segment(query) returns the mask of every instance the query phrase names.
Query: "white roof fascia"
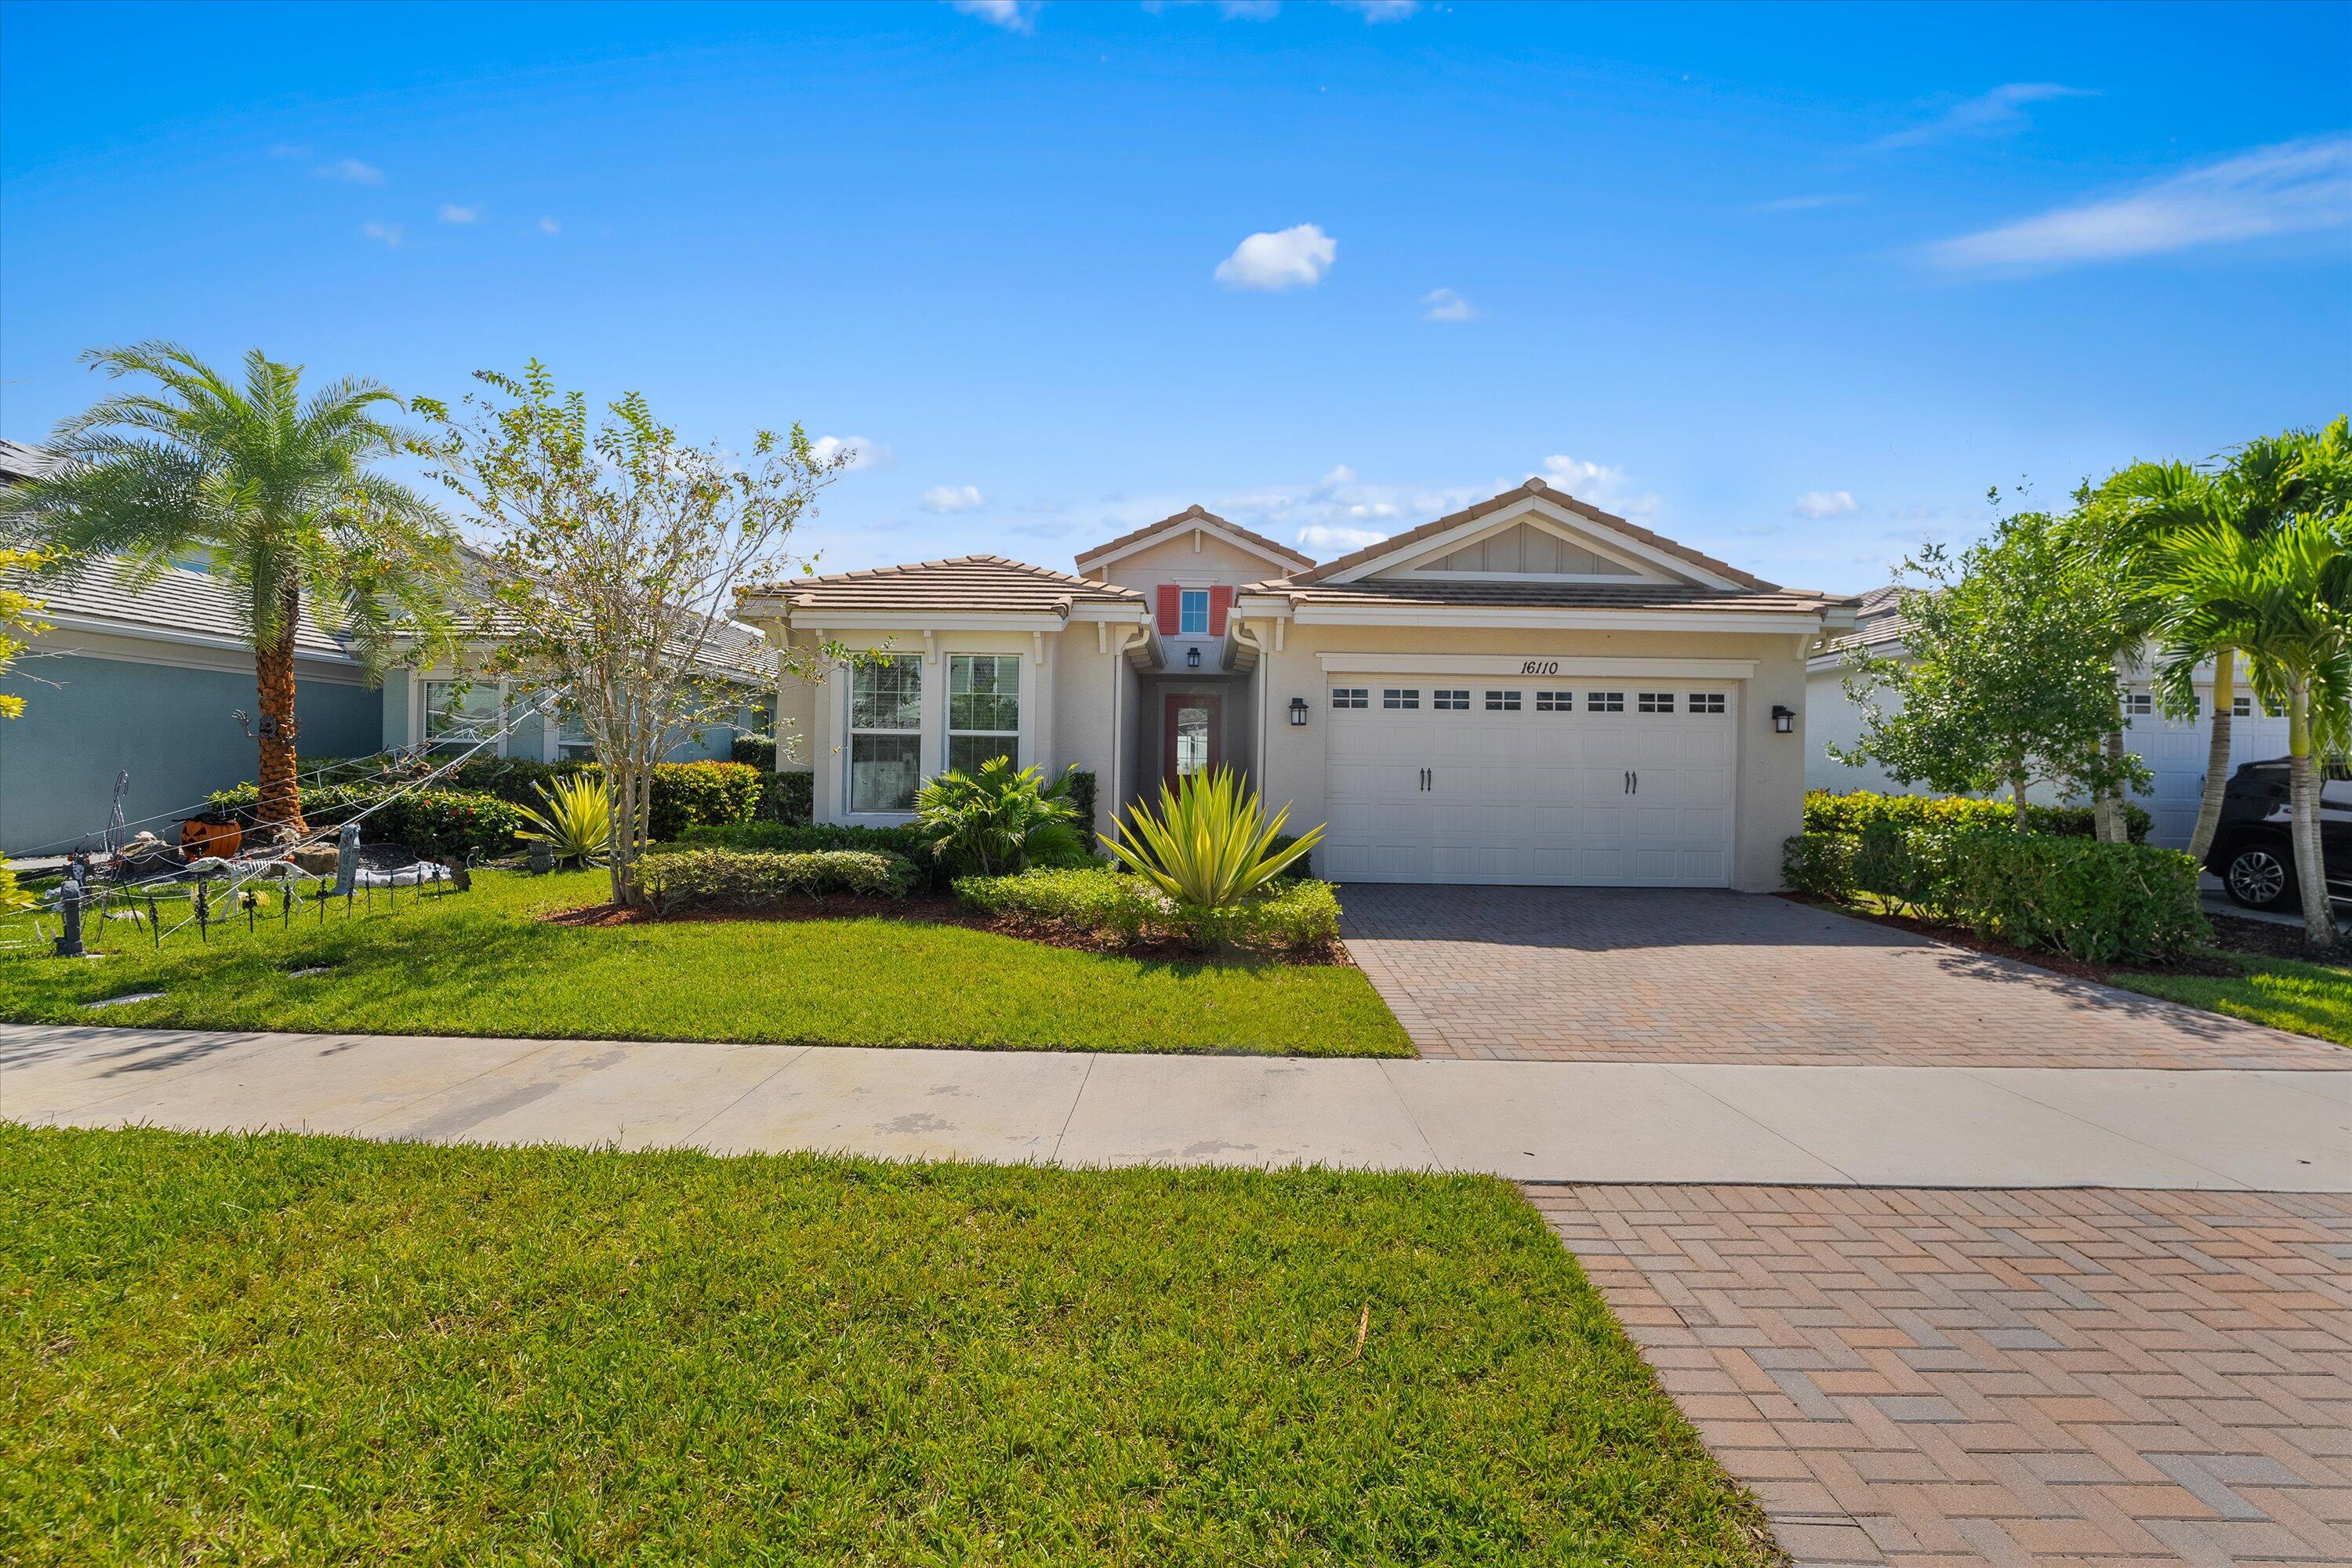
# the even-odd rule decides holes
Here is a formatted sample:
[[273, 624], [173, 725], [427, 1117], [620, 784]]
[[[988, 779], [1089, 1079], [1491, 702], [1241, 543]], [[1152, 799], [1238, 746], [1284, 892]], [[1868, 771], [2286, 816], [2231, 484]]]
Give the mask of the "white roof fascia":
[[1183, 515], [1165, 527], [1114, 550], [1079, 554], [1073, 562], [1082, 567], [1101, 567], [1197, 530], [1287, 571], [1304, 570], [1297, 557], [1279, 554], [1201, 518]]
[[[1619, 534], [1580, 513], [1567, 512], [1542, 496], [1528, 496], [1504, 509], [1467, 521], [1444, 532], [1365, 562], [1343, 573], [1318, 581], [1325, 585], [1354, 583], [1396, 564], [1447, 552], [1471, 540], [1536, 515], [1557, 530], [1606, 544], [1609, 554], [1629, 557], [1664, 574], [1665, 578], [1737, 592], [1747, 587], [1671, 553]], [[1542, 581], [1542, 577], [1531, 576], [1517, 580]]]

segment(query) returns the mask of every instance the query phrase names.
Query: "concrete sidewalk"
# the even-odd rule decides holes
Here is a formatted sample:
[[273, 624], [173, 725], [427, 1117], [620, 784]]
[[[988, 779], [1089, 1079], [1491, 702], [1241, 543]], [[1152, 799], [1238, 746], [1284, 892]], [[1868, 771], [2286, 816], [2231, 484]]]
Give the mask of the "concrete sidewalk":
[[219, 1130], [276, 1128], [424, 1141], [704, 1148], [721, 1152], [797, 1150], [1074, 1165], [1219, 1163], [1478, 1171], [1533, 1182], [2352, 1191], [2352, 1073], [1343, 1060], [272, 1034], [0, 1026], [0, 1117], [27, 1123]]

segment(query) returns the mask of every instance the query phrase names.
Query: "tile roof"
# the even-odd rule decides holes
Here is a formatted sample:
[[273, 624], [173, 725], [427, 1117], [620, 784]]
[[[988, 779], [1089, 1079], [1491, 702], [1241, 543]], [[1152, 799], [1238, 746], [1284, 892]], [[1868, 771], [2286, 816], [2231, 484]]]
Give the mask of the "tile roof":
[[1519, 487], [1343, 556], [1288, 579], [1293, 585], [1317, 583], [1467, 522], [1475, 521], [1527, 499], [1538, 497], [1754, 592], [1779, 593], [1780, 587], [1555, 489], [1539, 478], [1531, 478]]
[[1902, 596], [1906, 591], [1900, 584], [1889, 584], [1865, 593], [1857, 598], [1856, 625], [1852, 631], [1825, 642], [1815, 658], [1843, 653], [1855, 648], [1874, 648], [1900, 643], [1907, 637], [1915, 623], [1902, 612]]
[[43, 448], [0, 438], [0, 483], [13, 483], [38, 477], [54, 460]]
[[[60, 575], [25, 581], [26, 589], [44, 604], [44, 617], [58, 625], [59, 637], [68, 640], [76, 628], [135, 637], [158, 631], [250, 646], [249, 618], [235, 586], [227, 580], [206, 573], [167, 566], [151, 583], [136, 583], [129, 563], [118, 557], [96, 557], [68, 567]], [[307, 614], [297, 627], [295, 641], [298, 657], [349, 663], [356, 661], [347, 639], [323, 632]], [[87, 624], [79, 628], [61, 624], [66, 616]]]
[[1214, 526], [1268, 552], [1278, 560], [1294, 563], [1305, 569], [1316, 565], [1312, 557], [1233, 522], [1196, 504], [1181, 511], [1084, 551], [1074, 559], [1082, 569], [1087, 562], [1143, 541], [1160, 532], [1185, 523], [1201, 522]]
[[1049, 612], [1066, 616], [1080, 602], [1145, 605], [1139, 593], [987, 553], [748, 586], [739, 590], [739, 599], [772, 599], [793, 610], [872, 612]]
[[1441, 582], [1425, 579], [1370, 579], [1346, 584], [1325, 584], [1293, 579], [1270, 581], [1252, 585], [1245, 593], [1286, 595], [1296, 605], [1379, 606], [1469, 606], [1771, 613], [1813, 612], [1844, 602], [1837, 596], [1791, 589], [1722, 590], [1690, 584], [1552, 583], [1535, 581]]

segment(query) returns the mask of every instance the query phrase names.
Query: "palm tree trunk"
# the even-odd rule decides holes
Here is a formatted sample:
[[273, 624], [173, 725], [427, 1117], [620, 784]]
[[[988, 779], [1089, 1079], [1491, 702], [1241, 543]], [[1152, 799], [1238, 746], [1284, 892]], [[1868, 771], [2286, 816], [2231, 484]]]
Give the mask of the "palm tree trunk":
[[2291, 838], [2296, 875], [2302, 891], [2307, 945], [2321, 950], [2334, 947], [2336, 934], [2318, 827], [2319, 783], [2314, 758], [2309, 720], [2309, 691], [2299, 679], [2289, 687], [2289, 721]]
[[2232, 723], [2235, 696], [2234, 649], [2224, 647], [2215, 652], [2211, 697], [2212, 708], [2208, 759], [2199, 814], [2186, 851], [2201, 863], [2212, 845], [2223, 803], [2232, 742]]
[[296, 754], [297, 722], [294, 644], [299, 609], [299, 588], [289, 584], [280, 591], [278, 633], [266, 643], [256, 642], [256, 673], [259, 712], [257, 837], [264, 845], [299, 836], [308, 830], [299, 805]]

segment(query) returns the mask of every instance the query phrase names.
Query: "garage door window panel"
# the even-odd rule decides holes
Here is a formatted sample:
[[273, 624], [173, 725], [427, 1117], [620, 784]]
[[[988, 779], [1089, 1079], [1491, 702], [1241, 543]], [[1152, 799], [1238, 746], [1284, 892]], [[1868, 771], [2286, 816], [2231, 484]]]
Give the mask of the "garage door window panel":
[[1420, 707], [1421, 691], [1417, 689], [1383, 689], [1382, 709], [1392, 710], [1417, 710]]
[[1364, 710], [1369, 708], [1369, 688], [1333, 688], [1330, 693], [1330, 705], [1336, 710]]
[[1621, 691], [1589, 691], [1587, 697], [1587, 710], [1592, 712], [1623, 712], [1625, 704], [1624, 693]]
[[1522, 693], [1517, 690], [1489, 690], [1485, 693], [1485, 705], [1487, 711], [1520, 712], [1522, 706]]
[[1433, 708], [1439, 710], [1453, 711], [1467, 711], [1470, 706], [1470, 694], [1468, 689], [1440, 689], [1433, 690]]

